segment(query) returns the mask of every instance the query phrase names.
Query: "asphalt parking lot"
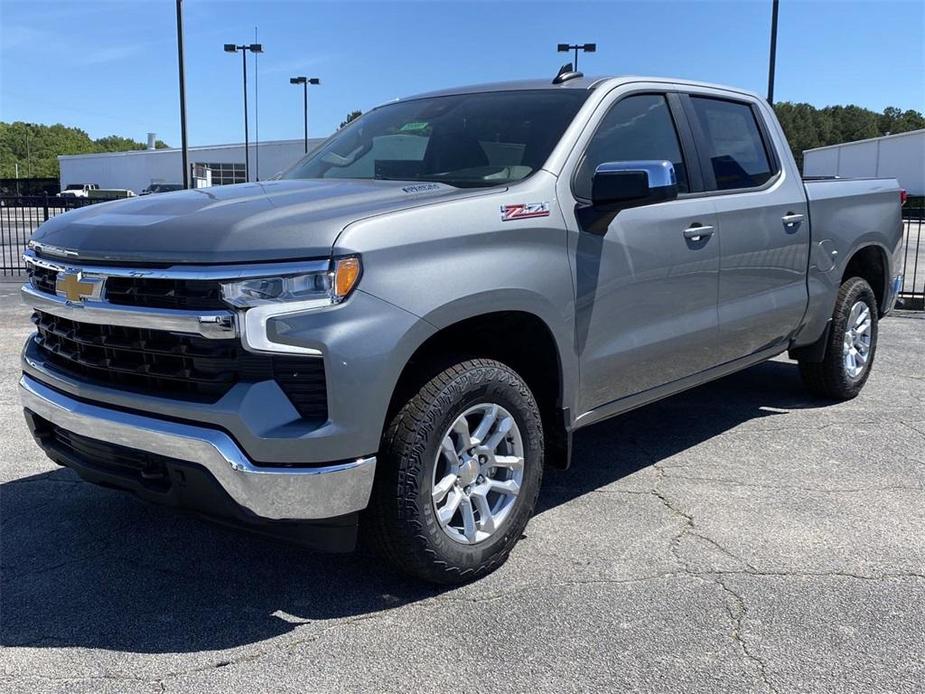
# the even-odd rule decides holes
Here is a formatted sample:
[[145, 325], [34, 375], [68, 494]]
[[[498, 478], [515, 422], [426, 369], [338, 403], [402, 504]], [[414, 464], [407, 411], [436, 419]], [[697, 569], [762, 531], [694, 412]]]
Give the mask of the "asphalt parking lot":
[[19, 347], [31, 328], [13, 285], [0, 284], [0, 563], [0, 689], [6, 692], [230, 692], [459, 691], [472, 692], [912, 692], [925, 690], [925, 320], [912, 314], [883, 321], [875, 371], [859, 399], [838, 405], [812, 400], [803, 392], [793, 363], [776, 360], [579, 433], [571, 471], [548, 473], [537, 514], [507, 565], [483, 581], [444, 591], [399, 578], [371, 557], [317, 555], [137, 502], [131, 497], [89, 485], [45, 459], [27, 434], [16, 396]]

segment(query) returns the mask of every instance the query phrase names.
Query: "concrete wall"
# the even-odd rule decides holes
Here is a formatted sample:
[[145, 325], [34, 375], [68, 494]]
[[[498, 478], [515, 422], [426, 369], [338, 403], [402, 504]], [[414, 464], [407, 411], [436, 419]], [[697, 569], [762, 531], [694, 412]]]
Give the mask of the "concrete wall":
[[925, 129], [912, 132], [804, 151], [804, 176], [875, 177], [897, 178], [910, 195], [925, 196]]
[[[97, 183], [103, 188], [128, 189], [138, 193], [153, 182], [182, 183], [181, 153], [179, 149], [161, 149], [113, 153], [59, 156], [61, 189], [69, 184], [82, 183]], [[304, 140], [262, 141], [259, 146], [259, 178], [266, 179], [287, 168], [304, 155]], [[245, 163], [243, 144], [189, 148], [189, 163]], [[254, 180], [257, 148], [251, 143], [249, 150], [251, 171], [249, 179]], [[312, 149], [322, 142], [325, 138], [312, 138], [309, 144]]]

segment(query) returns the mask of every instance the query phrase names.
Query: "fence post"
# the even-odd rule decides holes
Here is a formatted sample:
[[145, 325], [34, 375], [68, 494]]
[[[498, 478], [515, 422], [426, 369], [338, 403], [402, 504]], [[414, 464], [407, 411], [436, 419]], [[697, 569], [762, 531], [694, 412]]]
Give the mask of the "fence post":
[[46, 190], [43, 196], [44, 202], [43, 209], [44, 221], [48, 221], [49, 217], [48, 198], [48, 194]]

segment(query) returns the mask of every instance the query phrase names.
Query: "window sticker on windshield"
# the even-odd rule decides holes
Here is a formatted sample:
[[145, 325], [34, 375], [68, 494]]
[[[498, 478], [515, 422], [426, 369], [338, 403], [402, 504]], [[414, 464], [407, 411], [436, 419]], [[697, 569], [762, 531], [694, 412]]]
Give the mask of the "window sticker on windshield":
[[533, 203], [525, 203], [501, 205], [501, 221], [511, 221], [515, 220], [549, 216], [550, 212], [549, 202], [535, 202]]
[[429, 127], [429, 123], [425, 122], [410, 122], [403, 125], [398, 132], [409, 133], [423, 132]]

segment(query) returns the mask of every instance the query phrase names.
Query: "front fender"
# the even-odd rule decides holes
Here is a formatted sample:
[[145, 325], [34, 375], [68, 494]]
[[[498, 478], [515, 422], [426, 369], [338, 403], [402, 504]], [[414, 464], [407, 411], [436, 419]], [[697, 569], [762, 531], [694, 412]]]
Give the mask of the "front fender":
[[[362, 257], [364, 273], [359, 285], [364, 291], [422, 318], [437, 331], [474, 316], [514, 310], [534, 315], [547, 326], [555, 341], [562, 366], [563, 406], [571, 404], [578, 375], [576, 352], [573, 343], [575, 299], [567, 245], [567, 233], [555, 193], [555, 177], [541, 170], [528, 179], [508, 188], [498, 188], [473, 198], [436, 200], [431, 204], [359, 220], [347, 226], [333, 248], [334, 254], [358, 253]], [[545, 203], [549, 215], [502, 222], [501, 206], [516, 203]]]

